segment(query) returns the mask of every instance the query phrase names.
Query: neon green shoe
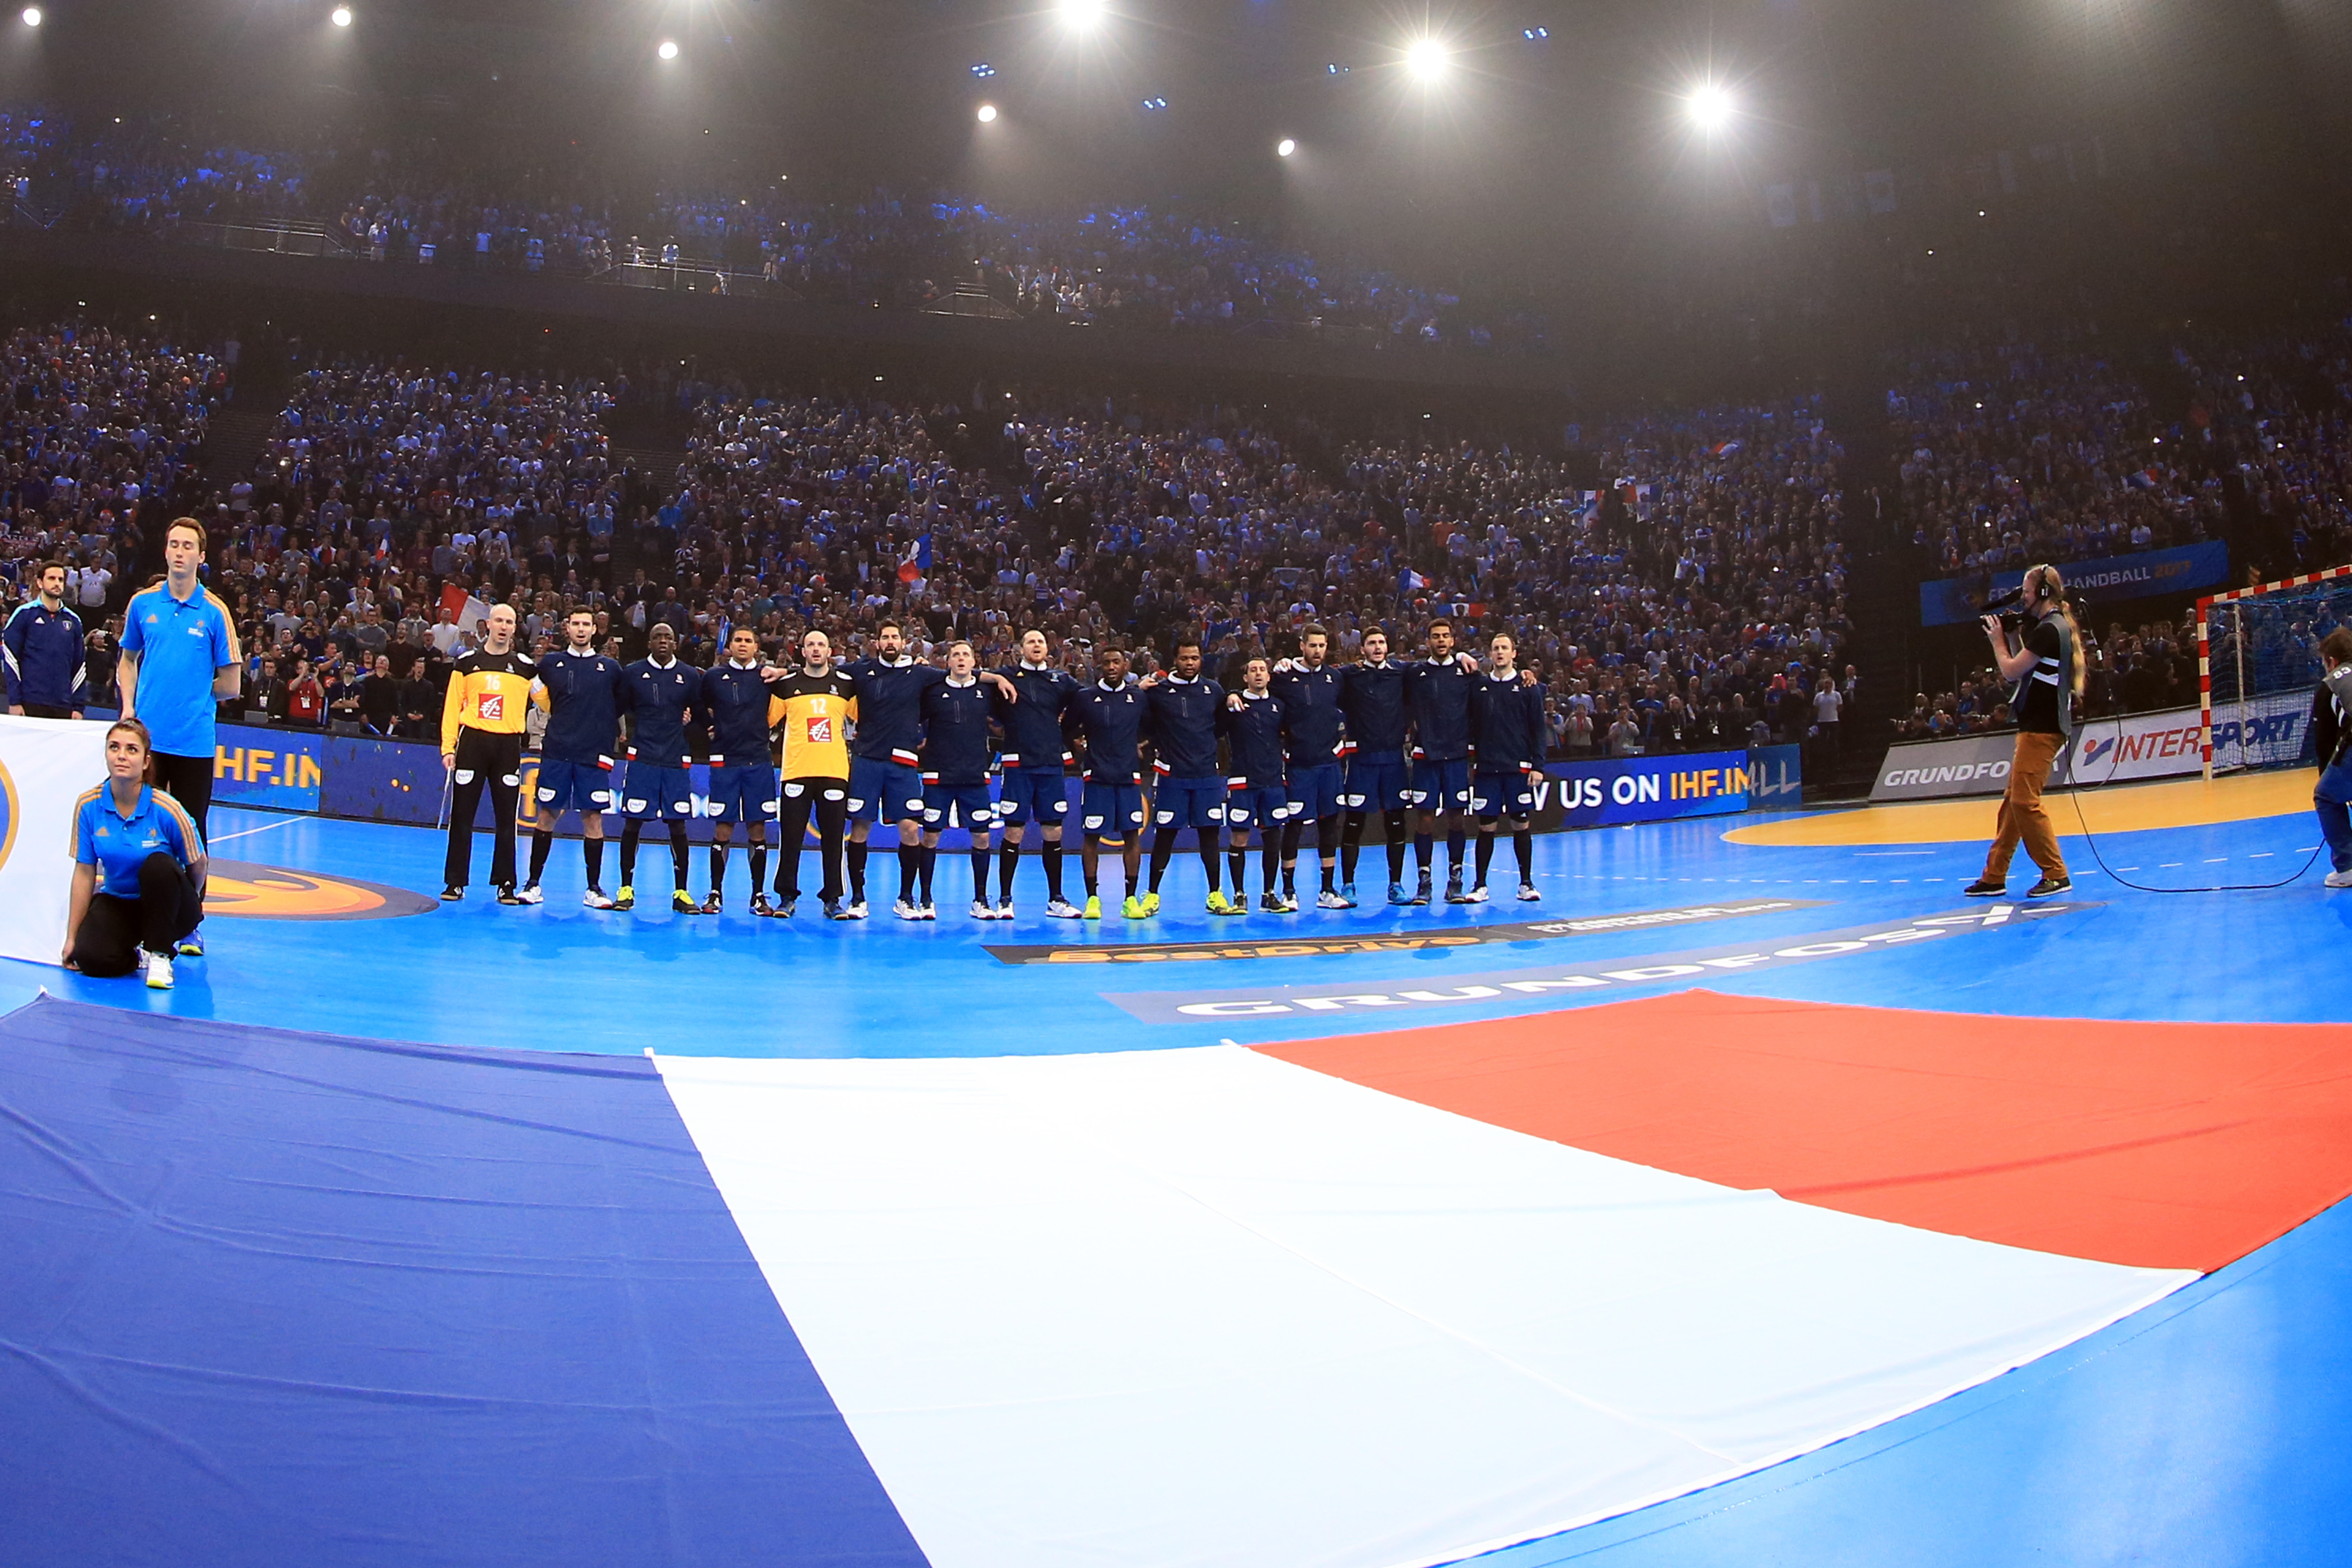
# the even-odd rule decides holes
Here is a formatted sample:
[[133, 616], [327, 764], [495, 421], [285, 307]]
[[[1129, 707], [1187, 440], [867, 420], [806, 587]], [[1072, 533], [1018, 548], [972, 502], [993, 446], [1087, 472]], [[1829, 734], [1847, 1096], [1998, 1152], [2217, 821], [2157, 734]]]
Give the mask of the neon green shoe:
[[1122, 915], [1129, 920], [1141, 920], [1149, 917], [1150, 911], [1146, 900], [1130, 894], [1125, 898], [1122, 907]]
[[1098, 920], [1102, 918], [1101, 903], [1098, 896], [1090, 895], [1087, 898], [1083, 910], [1082, 918], [1088, 920]]
[[1142, 895], [1141, 905], [1143, 917], [1155, 916], [1160, 910], [1160, 897], [1157, 890], [1148, 891]]
[[1234, 916], [1245, 913], [1244, 908], [1229, 899], [1223, 890], [1215, 890], [1208, 895], [1206, 905], [1207, 912], [1220, 916]]

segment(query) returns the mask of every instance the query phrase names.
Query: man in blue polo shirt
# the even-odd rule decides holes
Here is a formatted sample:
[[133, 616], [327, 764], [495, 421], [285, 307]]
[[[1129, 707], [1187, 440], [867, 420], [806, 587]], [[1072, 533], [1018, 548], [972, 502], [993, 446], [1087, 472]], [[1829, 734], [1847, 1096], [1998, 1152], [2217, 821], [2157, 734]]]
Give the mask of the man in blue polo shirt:
[[[209, 839], [208, 820], [215, 757], [215, 703], [236, 697], [241, 689], [238, 643], [226, 607], [205, 589], [197, 575], [208, 546], [205, 529], [194, 519], [183, 517], [170, 523], [164, 544], [166, 573], [164, 581], [132, 596], [126, 608], [117, 681], [122, 717], [138, 717], [152, 736], [154, 778], [184, 808], [202, 838]], [[192, 931], [179, 942], [179, 952], [194, 957], [203, 952], [200, 933]]]

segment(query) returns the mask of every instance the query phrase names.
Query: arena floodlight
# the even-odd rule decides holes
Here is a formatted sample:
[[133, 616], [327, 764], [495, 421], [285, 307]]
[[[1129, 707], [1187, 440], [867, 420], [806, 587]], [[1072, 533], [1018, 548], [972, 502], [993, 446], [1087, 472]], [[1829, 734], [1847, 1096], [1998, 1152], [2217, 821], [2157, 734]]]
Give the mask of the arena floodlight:
[[1285, 137], [1276, 142], [1276, 150], [1277, 157], [1287, 159], [1293, 155], [1298, 147], [1295, 138]]
[[21, 14], [21, 20], [26, 27], [37, 28], [43, 24], [44, 15], [38, 6], [26, 6]]
[[1451, 66], [1452, 52], [1444, 43], [1437, 37], [1425, 36], [1412, 42], [1405, 51], [1405, 63], [1412, 75], [1423, 83], [1433, 83], [1444, 77]]
[[675, 40], [666, 39], [659, 44], [656, 52], [660, 59], [667, 61], [676, 59], [679, 53], [679, 47]]
[[981, 124], [993, 123], [998, 119], [998, 111], [994, 104], [983, 103], [977, 108], [976, 118]]
[[348, 28], [352, 25], [353, 14], [348, 6], [339, 5], [331, 12], [330, 19], [331, 24], [338, 28]]
[[1686, 110], [1694, 125], [1703, 132], [1717, 132], [1727, 126], [1736, 113], [1736, 102], [1728, 90], [1716, 83], [1708, 82], [1696, 87], [1686, 100]]
[[1058, 12], [1063, 25], [1074, 31], [1090, 31], [1101, 23], [1106, 14], [1104, 0], [1059, 0]]

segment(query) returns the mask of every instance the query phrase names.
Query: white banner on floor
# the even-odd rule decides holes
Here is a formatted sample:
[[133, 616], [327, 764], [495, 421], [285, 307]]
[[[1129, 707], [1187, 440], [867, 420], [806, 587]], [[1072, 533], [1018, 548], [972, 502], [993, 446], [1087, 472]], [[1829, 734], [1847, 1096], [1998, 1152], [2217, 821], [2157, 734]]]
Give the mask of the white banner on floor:
[[18, 717], [0, 713], [0, 956], [55, 964], [65, 944], [73, 863], [73, 805], [83, 793], [105, 780], [103, 723]]

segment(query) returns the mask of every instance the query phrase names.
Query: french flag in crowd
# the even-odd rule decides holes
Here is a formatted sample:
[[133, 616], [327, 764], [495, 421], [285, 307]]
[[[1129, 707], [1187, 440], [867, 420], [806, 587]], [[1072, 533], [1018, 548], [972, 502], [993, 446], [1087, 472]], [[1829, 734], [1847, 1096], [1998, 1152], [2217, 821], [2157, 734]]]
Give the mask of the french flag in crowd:
[[910, 542], [898, 567], [898, 576], [902, 583], [914, 583], [927, 576], [931, 563], [932, 535], [927, 531]]
[[1429, 579], [1409, 567], [1400, 572], [1399, 593], [1411, 593], [1429, 587]]

